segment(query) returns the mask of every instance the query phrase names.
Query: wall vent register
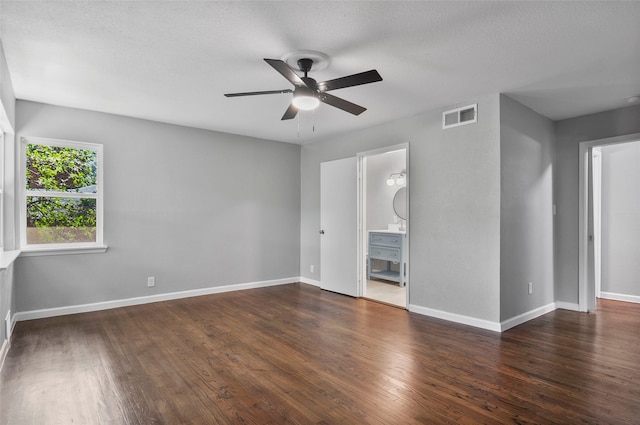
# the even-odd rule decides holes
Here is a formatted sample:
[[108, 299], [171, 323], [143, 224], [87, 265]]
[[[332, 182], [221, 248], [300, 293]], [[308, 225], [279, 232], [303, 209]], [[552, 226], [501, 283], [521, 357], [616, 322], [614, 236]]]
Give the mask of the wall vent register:
[[473, 104], [443, 112], [443, 129], [446, 129], [462, 125], [469, 124], [477, 122], [477, 104]]

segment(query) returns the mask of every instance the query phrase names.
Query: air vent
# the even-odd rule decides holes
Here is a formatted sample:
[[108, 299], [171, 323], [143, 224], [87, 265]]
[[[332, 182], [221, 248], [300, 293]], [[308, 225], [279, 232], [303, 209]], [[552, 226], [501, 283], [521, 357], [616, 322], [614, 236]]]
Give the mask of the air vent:
[[477, 122], [477, 104], [475, 104], [466, 106], [443, 112], [443, 129], [446, 129], [462, 125], [469, 124]]

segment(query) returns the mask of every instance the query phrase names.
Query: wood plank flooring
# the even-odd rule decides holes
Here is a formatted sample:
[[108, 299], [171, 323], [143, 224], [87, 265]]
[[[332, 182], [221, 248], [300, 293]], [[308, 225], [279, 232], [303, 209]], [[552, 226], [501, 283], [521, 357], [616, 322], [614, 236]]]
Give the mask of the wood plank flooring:
[[18, 323], [0, 380], [0, 424], [375, 424], [640, 424], [640, 305], [611, 301], [601, 301], [597, 312], [589, 314], [558, 310], [500, 334], [413, 314], [401, 309], [331, 293], [303, 284], [292, 284]]

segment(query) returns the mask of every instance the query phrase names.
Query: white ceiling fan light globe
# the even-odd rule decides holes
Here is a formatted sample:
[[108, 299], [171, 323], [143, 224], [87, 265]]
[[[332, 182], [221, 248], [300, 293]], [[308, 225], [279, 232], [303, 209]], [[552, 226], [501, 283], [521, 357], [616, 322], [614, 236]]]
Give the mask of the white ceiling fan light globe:
[[391, 177], [389, 177], [386, 182], [388, 186], [393, 186], [395, 184], [395, 180]]
[[293, 94], [293, 98], [292, 103], [297, 109], [302, 110], [312, 110], [318, 107], [320, 103], [318, 96], [314, 89], [307, 87], [302, 87], [298, 86], [295, 90]]
[[405, 178], [403, 175], [401, 175], [397, 177], [395, 181], [397, 185], [402, 186], [406, 183]]
[[320, 102], [316, 97], [312, 96], [302, 95], [304, 96], [298, 96], [294, 97], [292, 102], [295, 107], [300, 110], [313, 110], [319, 106]]

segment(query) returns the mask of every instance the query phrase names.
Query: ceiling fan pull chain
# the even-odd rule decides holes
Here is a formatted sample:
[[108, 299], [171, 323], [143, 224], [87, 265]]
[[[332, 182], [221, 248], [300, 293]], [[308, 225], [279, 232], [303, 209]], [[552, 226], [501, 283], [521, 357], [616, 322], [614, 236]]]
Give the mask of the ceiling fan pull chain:
[[312, 127], [312, 132], [315, 132], [315, 108], [312, 112], [313, 116]]
[[300, 138], [300, 114], [298, 114], [297, 117], [297, 137]]

